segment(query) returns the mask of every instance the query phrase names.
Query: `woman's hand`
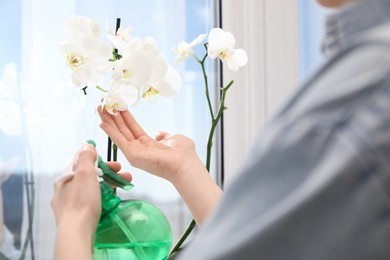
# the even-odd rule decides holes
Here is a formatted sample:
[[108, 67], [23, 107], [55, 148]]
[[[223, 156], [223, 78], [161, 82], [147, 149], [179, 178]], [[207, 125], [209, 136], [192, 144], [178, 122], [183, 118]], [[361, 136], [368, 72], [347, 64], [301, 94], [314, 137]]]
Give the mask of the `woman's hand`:
[[171, 182], [178, 191], [186, 203], [198, 224], [202, 224], [212, 211], [222, 194], [220, 189], [211, 178], [202, 162], [196, 153], [194, 142], [190, 139], [181, 135], [172, 135], [162, 132], [154, 139], [147, 135], [128, 110], [122, 111], [116, 116], [110, 114], [99, 105], [98, 111], [102, 121], [100, 127], [110, 136], [112, 140], [119, 148], [131, 164], [136, 167], [163, 178]]
[[97, 153], [95, 149], [92, 145], [87, 144], [81, 152], [76, 157], [76, 161], [73, 162], [73, 172], [65, 172], [64, 175], [56, 179], [54, 186], [54, 195], [51, 204], [54, 211], [57, 226], [61, 225], [64, 221], [64, 219], [71, 217], [79, 212], [82, 212], [84, 217], [89, 220], [87, 224], [90, 226], [89, 231], [93, 232], [97, 224], [101, 208], [100, 189], [95, 168], [95, 162], [97, 158]]
[[[97, 157], [97, 153], [94, 147], [87, 143], [82, 150], [77, 153], [71, 167], [70, 172], [66, 172], [55, 181], [54, 188], [54, 195], [52, 199], [51, 204], [54, 213], [57, 226], [57, 233], [55, 255], [55, 259], [92, 259], [92, 253], [93, 239], [100, 216], [101, 210], [101, 198], [99, 182], [96, 174], [95, 165]], [[119, 163], [113, 162], [107, 162], [108, 166], [117, 173], [121, 167]], [[131, 175], [123, 172], [122, 177], [131, 182]]]
[[120, 112], [117, 116], [113, 116], [99, 106], [98, 111], [102, 121], [100, 127], [110, 136], [113, 141], [120, 149], [130, 163], [136, 167], [175, 183], [192, 168], [195, 166], [203, 165], [196, 153], [194, 142], [190, 139], [181, 135], [172, 135], [161, 131], [154, 139], [147, 135], [128, 110]]
[[101, 206], [100, 189], [95, 169], [95, 162], [97, 158], [97, 153], [93, 145], [87, 144], [83, 150], [76, 155], [72, 172], [67, 172], [56, 180], [54, 187], [54, 195], [52, 199], [51, 204], [54, 213], [57, 226], [57, 233], [55, 249], [55, 260], [76, 259], [92, 259], [93, 238], [99, 218], [101, 210]]

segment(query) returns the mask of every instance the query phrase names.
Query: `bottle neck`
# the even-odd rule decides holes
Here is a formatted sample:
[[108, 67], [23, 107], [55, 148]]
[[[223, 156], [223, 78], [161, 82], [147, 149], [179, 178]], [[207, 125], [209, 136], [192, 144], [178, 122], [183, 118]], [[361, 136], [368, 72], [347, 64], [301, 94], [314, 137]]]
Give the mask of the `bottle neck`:
[[102, 200], [102, 208], [101, 217], [103, 217], [112, 211], [121, 203], [121, 199], [115, 195], [113, 190], [106, 182], [102, 181], [100, 183], [101, 196]]

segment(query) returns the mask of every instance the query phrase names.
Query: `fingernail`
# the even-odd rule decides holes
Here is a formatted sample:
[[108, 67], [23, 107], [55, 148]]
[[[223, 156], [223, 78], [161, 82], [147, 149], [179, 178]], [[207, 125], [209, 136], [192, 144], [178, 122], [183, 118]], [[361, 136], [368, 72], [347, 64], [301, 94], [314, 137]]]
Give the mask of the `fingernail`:
[[91, 144], [87, 143], [89, 144], [86, 144], [83, 148], [83, 150], [95, 150], [95, 147]]

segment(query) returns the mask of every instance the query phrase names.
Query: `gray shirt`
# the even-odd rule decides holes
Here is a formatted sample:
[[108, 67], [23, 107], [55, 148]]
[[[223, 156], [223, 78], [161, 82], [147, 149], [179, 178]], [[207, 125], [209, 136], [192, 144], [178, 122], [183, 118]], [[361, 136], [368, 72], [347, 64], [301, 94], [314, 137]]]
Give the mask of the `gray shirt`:
[[223, 199], [212, 216], [181, 255], [180, 259], [262, 259], [266, 260], [279, 259], [304, 260], [371, 259], [375, 260], [390, 259], [390, 23], [390, 0], [365, 0], [348, 5], [328, 19], [328, 35], [323, 47], [330, 58], [317, 72], [301, 86], [283, 108], [260, 133], [241, 174], [225, 192]]

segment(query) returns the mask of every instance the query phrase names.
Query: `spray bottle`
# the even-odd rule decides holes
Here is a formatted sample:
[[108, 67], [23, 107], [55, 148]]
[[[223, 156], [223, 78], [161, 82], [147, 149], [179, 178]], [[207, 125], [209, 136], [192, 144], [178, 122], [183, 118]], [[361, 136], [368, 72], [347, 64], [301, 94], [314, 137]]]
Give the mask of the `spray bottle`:
[[[94, 259], [97, 260], [107, 259], [112, 260], [123, 259], [130, 260], [134, 259], [141, 260], [158, 260], [167, 259], [172, 241], [172, 232], [168, 221], [162, 212], [156, 207], [150, 203], [143, 200], [121, 200], [114, 192], [109, 183], [128, 191], [133, 188], [133, 185], [112, 170], [105, 164], [100, 156], [98, 156], [98, 168], [101, 170], [103, 179], [100, 183], [102, 202], [102, 210], [100, 219], [95, 236], [94, 245]], [[89, 140], [88, 142], [96, 147], [95, 141]]]

